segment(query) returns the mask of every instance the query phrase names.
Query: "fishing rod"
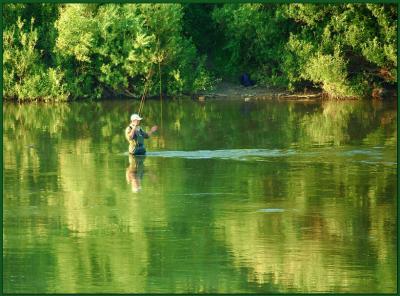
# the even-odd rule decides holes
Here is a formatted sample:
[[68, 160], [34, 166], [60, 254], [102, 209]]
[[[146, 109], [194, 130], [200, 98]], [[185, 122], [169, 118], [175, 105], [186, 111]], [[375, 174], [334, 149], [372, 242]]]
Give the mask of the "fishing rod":
[[150, 80], [151, 77], [153, 72], [151, 67], [147, 76], [146, 81], [140, 103], [138, 112], [136, 113], [141, 114], [142, 108], [143, 110], [146, 94], [147, 93]]
[[[140, 114], [144, 106], [145, 99], [146, 93], [147, 93], [150, 80], [151, 77], [153, 73], [153, 65], [155, 64], [152, 64], [152, 66], [150, 68], [148, 76], [147, 76], [145, 85], [143, 93], [139, 107], [138, 114]], [[158, 56], [157, 59], [158, 63], [159, 77], [160, 99], [162, 103], [162, 90], [161, 71], [161, 56]], [[157, 52], [159, 52], [160, 44], [160, 42], [158, 38], [157, 40]]]

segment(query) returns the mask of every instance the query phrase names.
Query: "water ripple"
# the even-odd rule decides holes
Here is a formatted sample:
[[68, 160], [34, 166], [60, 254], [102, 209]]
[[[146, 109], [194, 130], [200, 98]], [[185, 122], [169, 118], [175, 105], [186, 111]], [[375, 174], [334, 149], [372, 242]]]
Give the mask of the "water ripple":
[[269, 159], [285, 157], [287, 158], [291, 158], [291, 161], [302, 161], [306, 160], [310, 161], [321, 160], [326, 161], [333, 158], [333, 156], [341, 158], [348, 158], [353, 161], [374, 164], [397, 165], [396, 159], [384, 159], [384, 151], [375, 149], [342, 149], [326, 148], [324, 149], [301, 150], [287, 149], [235, 149], [213, 150], [178, 151], [152, 151], [147, 153], [147, 156], [151, 157], [174, 158], [197, 159], [224, 159], [248, 161], [266, 161]]
[[248, 157], [281, 157], [288, 156], [296, 154], [294, 150], [264, 149], [228, 149], [224, 150], [208, 150], [186, 151], [166, 151], [148, 152], [147, 156], [157, 157], [174, 158], [203, 159], [219, 158], [220, 159], [240, 159]]

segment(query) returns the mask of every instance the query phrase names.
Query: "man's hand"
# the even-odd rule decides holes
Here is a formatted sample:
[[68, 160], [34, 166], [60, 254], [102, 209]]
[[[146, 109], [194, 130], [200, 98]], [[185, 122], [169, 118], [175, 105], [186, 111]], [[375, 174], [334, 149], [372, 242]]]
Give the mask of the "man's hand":
[[134, 134], [136, 129], [136, 125], [132, 125], [131, 123], [130, 128], [131, 126], [131, 131], [129, 133], [129, 138], [132, 139], [133, 139]]
[[153, 133], [158, 130], [158, 126], [153, 126], [150, 131], [152, 132], [150, 133]]

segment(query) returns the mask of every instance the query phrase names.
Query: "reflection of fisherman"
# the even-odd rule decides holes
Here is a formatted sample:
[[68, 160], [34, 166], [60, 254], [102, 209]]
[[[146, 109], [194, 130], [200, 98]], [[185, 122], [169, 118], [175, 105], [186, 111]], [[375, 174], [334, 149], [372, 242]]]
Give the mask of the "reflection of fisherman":
[[131, 188], [133, 193], [138, 193], [141, 189], [141, 181], [143, 177], [144, 173], [144, 162], [145, 156], [137, 156], [129, 155], [129, 165], [126, 170], [126, 179], [128, 184], [131, 184]]
[[131, 117], [131, 121], [130, 125], [126, 128], [125, 132], [125, 136], [129, 143], [129, 153], [136, 155], [145, 155], [146, 151], [146, 150], [144, 146], [144, 139], [149, 137], [151, 134], [157, 130], [157, 126], [153, 126], [150, 131], [150, 132], [147, 133], [143, 131], [143, 130], [140, 126], [140, 121], [143, 119], [137, 114], [132, 114]]

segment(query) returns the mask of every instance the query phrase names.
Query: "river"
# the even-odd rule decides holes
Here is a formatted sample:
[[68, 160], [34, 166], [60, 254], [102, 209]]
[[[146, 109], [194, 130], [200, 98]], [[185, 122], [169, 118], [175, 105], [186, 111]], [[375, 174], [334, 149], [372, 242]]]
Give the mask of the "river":
[[145, 143], [149, 154], [144, 158], [129, 158], [124, 133], [130, 116], [138, 107], [138, 102], [130, 101], [79, 102], [67, 104], [3, 104], [3, 292], [8, 293], [279, 293], [342, 292], [396, 293], [397, 287], [397, 102], [363, 101], [324, 101], [320, 102], [217, 100], [202, 102], [176, 99], [161, 102], [148, 100], [144, 107], [142, 126], [148, 131], [153, 124], [160, 126], [158, 132]]

